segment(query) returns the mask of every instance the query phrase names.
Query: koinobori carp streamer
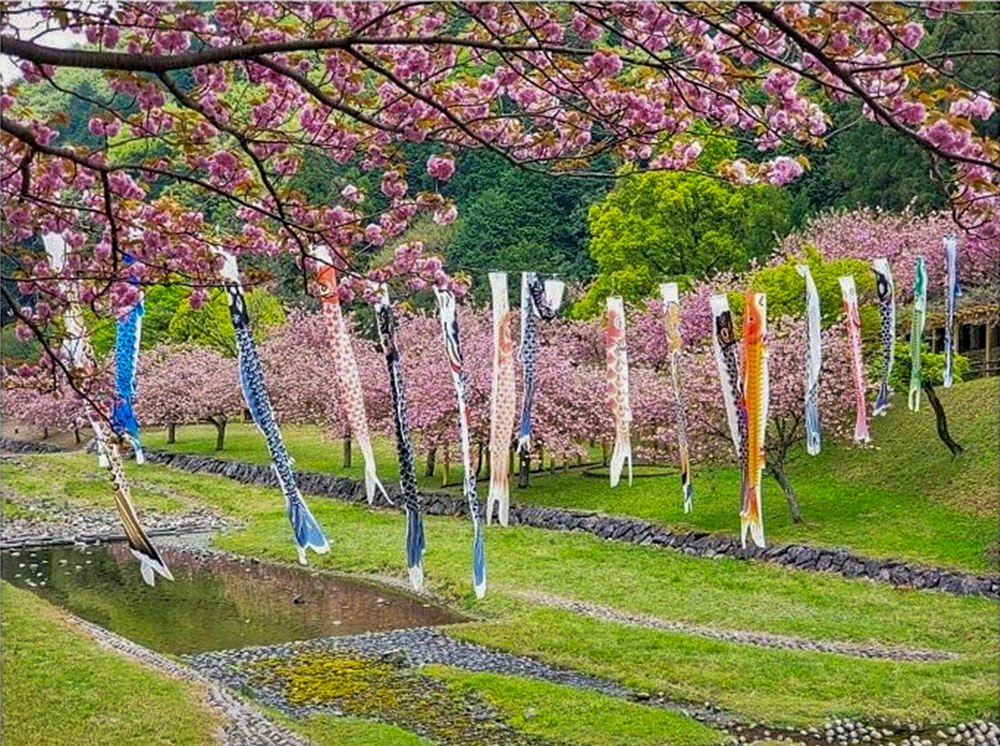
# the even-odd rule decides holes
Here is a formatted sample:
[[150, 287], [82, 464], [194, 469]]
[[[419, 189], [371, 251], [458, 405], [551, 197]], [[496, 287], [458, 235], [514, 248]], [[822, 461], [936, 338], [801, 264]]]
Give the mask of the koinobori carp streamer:
[[875, 258], [873, 262], [873, 270], [876, 280], [876, 292], [880, 317], [880, 329], [881, 367], [879, 388], [872, 410], [873, 416], [883, 416], [888, 409], [890, 390], [889, 379], [894, 363], [894, 351], [896, 332], [896, 316], [894, 284], [889, 263], [886, 258]]
[[537, 317], [547, 321], [554, 318], [561, 300], [563, 283], [556, 280], [546, 281], [544, 285], [538, 279], [535, 272], [523, 272], [521, 290], [521, 335], [519, 355], [522, 366], [522, 398], [521, 415], [518, 436], [518, 451], [525, 458], [531, 451], [532, 410], [536, 385], [536, 371], [538, 350], [537, 329]]
[[946, 317], [944, 334], [945, 362], [943, 374], [943, 386], [948, 389], [954, 384], [954, 353], [955, 341], [953, 337], [957, 300], [959, 294], [957, 256], [958, 252], [956, 238], [948, 235], [943, 242], [946, 261]]
[[629, 386], [627, 346], [625, 332], [625, 317], [622, 297], [608, 296], [607, 301], [606, 338], [606, 394], [615, 425], [615, 438], [610, 463], [610, 485], [613, 489], [618, 485], [624, 467], [627, 462], [629, 485], [633, 480], [632, 453], [631, 449], [630, 430], [632, 415], [629, 400]]
[[445, 349], [456, 395], [457, 410], [463, 470], [463, 489], [473, 526], [473, 585], [478, 598], [484, 597], [486, 589], [486, 576], [481, 505], [476, 493], [476, 476], [471, 464], [469, 421], [465, 393], [465, 378], [455, 297], [450, 290], [435, 289]]
[[682, 367], [682, 341], [680, 321], [680, 308], [678, 287], [676, 283], [665, 283], [660, 285], [660, 290], [664, 314], [665, 332], [670, 365], [672, 388], [675, 400], [675, 427], [679, 455], [684, 514], [692, 511], [694, 490], [692, 482], [690, 458], [686, 429], [686, 419]]
[[927, 289], [927, 277], [924, 257], [917, 258], [914, 286], [914, 302], [911, 323], [910, 345], [911, 365], [911, 372], [908, 396], [908, 406], [911, 411], [919, 411], [922, 385], [922, 340], [926, 317]]
[[511, 333], [511, 316], [509, 305], [507, 274], [503, 272], [490, 272], [489, 277], [492, 299], [493, 341], [493, 358], [490, 421], [490, 482], [486, 511], [487, 523], [491, 523], [495, 508], [500, 524], [507, 527], [509, 512], [509, 457], [512, 434], [516, 419], [516, 391], [513, 344]]
[[329, 545], [322, 530], [300, 494], [293, 469], [293, 461], [288, 453], [276, 421], [266, 385], [262, 367], [252, 335], [249, 316], [238, 273], [236, 258], [227, 252], [215, 249], [224, 261], [220, 271], [235, 335], [240, 382], [245, 402], [255, 424], [264, 437], [273, 469], [285, 500], [286, 513], [291, 525], [299, 562], [305, 565], [307, 547], [321, 554], [329, 551]]
[[369, 504], [373, 502], [377, 490], [388, 500], [388, 496], [377, 475], [377, 470], [367, 422], [362, 386], [350, 336], [347, 330], [340, 304], [337, 276], [330, 250], [326, 246], [316, 245], [312, 252], [318, 263], [317, 276], [320, 287], [322, 311], [331, 350], [331, 357], [335, 373], [341, 406], [346, 415], [350, 430], [358, 444], [364, 460], [366, 494]]
[[[141, 524], [132, 501], [128, 482], [123, 469], [118, 443], [111, 438], [106, 423], [111, 419], [90, 400], [87, 407], [89, 420], [94, 432], [100, 465], [108, 470], [117, 511], [131, 552], [139, 561], [142, 578], [149, 585], [155, 585], [155, 574], [172, 581], [172, 575]], [[77, 287], [63, 283], [62, 287], [67, 297], [68, 305], [64, 317], [65, 338], [62, 349], [70, 370], [92, 376], [96, 368], [92, 349], [79, 304]], [[62, 271], [67, 249], [65, 240], [59, 234], [44, 234], [43, 241], [52, 271], [57, 274]]]
[[400, 482], [406, 519], [405, 546], [407, 567], [412, 587], [419, 591], [423, 585], [423, 557], [425, 550], [425, 538], [421, 502], [416, 477], [415, 462], [409, 428], [405, 390], [402, 374], [402, 364], [396, 338], [396, 326], [394, 314], [386, 286], [382, 284], [379, 288], [375, 307], [379, 340], [387, 363], [393, 412], [400, 477]]
[[866, 384], [861, 335], [861, 325], [856, 288], [853, 276], [848, 275], [838, 278], [841, 289], [846, 331], [847, 335], [855, 397], [855, 418], [854, 441], [858, 443], [866, 443], [870, 441], [867, 419]]
[[[140, 429], [134, 411], [134, 401], [137, 385], [138, 363], [144, 312], [144, 299], [140, 290], [138, 300], [132, 308], [116, 322], [115, 361], [115, 390], [110, 419], [112, 428], [118, 437], [131, 443], [135, 454], [136, 462], [141, 464], [145, 461], [141, 445]], [[131, 255], [125, 254], [124, 261], [128, 264], [132, 263]]]
[[806, 291], [806, 335], [807, 347], [804, 410], [807, 453], [811, 455], [819, 455], [821, 448], [821, 434], [819, 412], [819, 382], [822, 363], [821, 336], [821, 317], [818, 291], [808, 265], [800, 264], [795, 268], [805, 281]]
[[743, 409], [747, 421], [746, 474], [746, 486], [741, 514], [741, 540], [745, 547], [748, 532], [757, 547], [765, 547], [762, 511], [762, 496], [761, 492], [765, 451], [765, 440], [768, 417], [769, 395], [766, 296], [762, 293], [747, 291], [746, 296], [746, 306], [744, 314], [744, 323], [742, 371], [743, 385]]

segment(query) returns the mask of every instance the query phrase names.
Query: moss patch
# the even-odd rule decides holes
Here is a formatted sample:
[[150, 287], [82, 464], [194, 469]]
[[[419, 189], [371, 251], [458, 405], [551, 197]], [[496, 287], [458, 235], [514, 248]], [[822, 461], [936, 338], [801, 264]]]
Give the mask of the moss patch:
[[288, 704], [294, 707], [334, 708], [348, 716], [389, 723], [445, 746], [472, 746], [502, 743], [512, 746], [542, 746], [555, 743], [542, 737], [519, 731], [503, 720], [477, 691], [463, 692], [413, 670], [397, 668], [381, 661], [347, 657], [326, 650], [287, 657], [265, 658], [246, 665], [250, 688], [265, 687], [277, 691]]

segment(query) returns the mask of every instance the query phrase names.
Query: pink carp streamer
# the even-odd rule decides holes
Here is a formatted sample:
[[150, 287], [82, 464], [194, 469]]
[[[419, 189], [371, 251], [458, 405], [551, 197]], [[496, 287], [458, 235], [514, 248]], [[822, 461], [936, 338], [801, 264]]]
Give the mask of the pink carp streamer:
[[845, 315], [845, 323], [850, 350], [856, 407], [856, 417], [854, 433], [854, 442], [865, 443], [870, 441], [867, 419], [866, 387], [861, 335], [861, 326], [855, 282], [853, 276], [847, 275], [839, 278]]
[[624, 465], [628, 462], [629, 485], [633, 480], [632, 456], [630, 438], [630, 425], [632, 418], [629, 400], [627, 348], [625, 334], [625, 319], [622, 297], [608, 296], [607, 301], [606, 357], [606, 373], [607, 395], [615, 423], [615, 440], [610, 463], [610, 485], [613, 489], [618, 485]]
[[681, 369], [682, 355], [682, 341], [680, 325], [680, 311], [678, 287], [676, 283], [664, 283], [659, 286], [663, 303], [667, 345], [670, 362], [672, 384], [676, 407], [676, 434], [679, 452], [684, 513], [690, 513], [693, 507], [693, 485], [691, 479], [691, 471], [689, 449], [686, 432], [686, 421], [682, 373]]
[[[110, 421], [108, 413], [97, 410], [93, 402], [88, 402], [88, 416], [95, 435], [99, 464], [108, 470], [116, 506], [130, 550], [139, 561], [142, 578], [150, 587], [155, 584], [155, 573], [168, 580], [173, 580], [172, 575], [141, 524], [132, 502], [129, 485], [124, 471], [118, 443], [106, 423]], [[63, 284], [62, 288], [69, 302], [64, 317], [65, 338], [62, 348], [69, 370], [92, 376], [96, 368], [92, 349], [77, 296], [77, 288]], [[44, 234], [43, 241], [53, 273], [59, 273], [63, 269], [67, 249], [65, 240], [58, 234]]]
[[746, 547], [747, 532], [758, 547], [765, 547], [762, 511], [762, 480], [765, 461], [765, 443], [769, 404], [769, 382], [768, 369], [766, 296], [762, 293], [747, 291], [744, 318], [743, 354], [742, 367], [744, 391], [742, 408], [745, 413], [747, 426], [746, 473], [744, 497], [741, 515], [741, 542]]
[[350, 430], [359, 445], [365, 465], [365, 485], [368, 502], [372, 505], [377, 490], [391, 503], [386, 492], [377, 475], [377, 469], [370, 438], [360, 377], [351, 342], [340, 306], [337, 277], [330, 251], [326, 246], [315, 246], [312, 253], [318, 262], [317, 278], [320, 285], [323, 314], [331, 349], [333, 363], [342, 407], [346, 414]]
[[490, 428], [490, 485], [488, 494], [486, 515], [488, 524], [492, 522], [495, 505], [501, 526], [508, 526], [509, 508], [509, 458], [512, 435], [517, 416], [513, 342], [511, 332], [511, 315], [509, 304], [507, 276], [506, 272], [490, 272], [489, 276], [492, 298], [493, 328], [493, 359]]

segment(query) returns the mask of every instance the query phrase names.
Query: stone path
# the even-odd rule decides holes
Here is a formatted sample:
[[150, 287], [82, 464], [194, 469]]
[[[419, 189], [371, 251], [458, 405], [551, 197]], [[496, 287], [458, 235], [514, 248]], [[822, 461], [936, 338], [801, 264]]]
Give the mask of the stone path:
[[208, 706], [221, 717], [223, 724], [218, 736], [220, 746], [313, 746], [311, 742], [274, 723], [233, 693], [191, 667], [177, 663], [144, 647], [73, 615], [67, 615], [71, 623], [87, 631], [102, 645], [158, 671], [201, 685], [206, 688]]
[[899, 648], [868, 644], [831, 642], [761, 633], [727, 630], [662, 619], [656, 617], [634, 614], [602, 606], [540, 593], [524, 593], [519, 595], [530, 601], [560, 608], [595, 618], [637, 626], [673, 631], [714, 639], [771, 648], [795, 650], [809, 652], [825, 652], [855, 657], [904, 661], [925, 662], [951, 660], [960, 657], [954, 652]]

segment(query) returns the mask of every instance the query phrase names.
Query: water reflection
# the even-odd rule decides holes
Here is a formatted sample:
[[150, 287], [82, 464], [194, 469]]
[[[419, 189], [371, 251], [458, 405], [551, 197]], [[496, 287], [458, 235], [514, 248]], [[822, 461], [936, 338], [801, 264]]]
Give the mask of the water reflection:
[[453, 623], [463, 619], [452, 611], [426, 604], [423, 600], [378, 585], [265, 564], [244, 563], [219, 556], [203, 558], [188, 552], [166, 549], [161, 551], [175, 578], [174, 582], [158, 582], [153, 589], [142, 583], [135, 561], [124, 543], [89, 547], [60, 547], [4, 552], [0, 556], [0, 575], [4, 580], [29, 589], [77, 615], [157, 651], [184, 654], [321, 637]]

